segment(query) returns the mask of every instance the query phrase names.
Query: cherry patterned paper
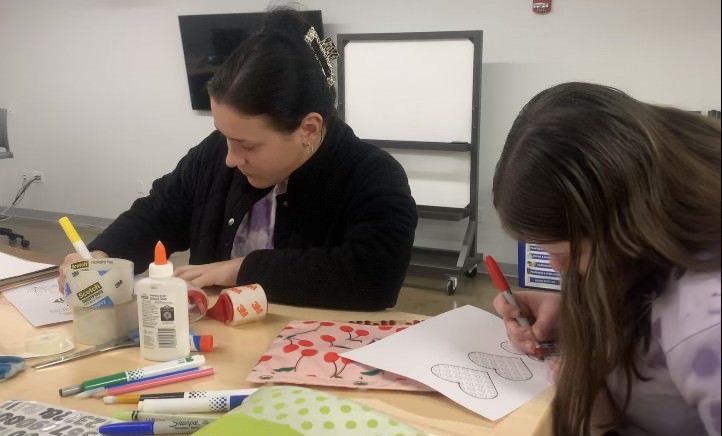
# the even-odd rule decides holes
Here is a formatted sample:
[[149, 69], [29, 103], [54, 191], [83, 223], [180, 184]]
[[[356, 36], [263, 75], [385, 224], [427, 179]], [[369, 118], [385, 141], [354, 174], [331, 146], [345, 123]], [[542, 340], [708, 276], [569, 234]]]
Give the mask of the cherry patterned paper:
[[256, 383], [281, 383], [324, 386], [413, 391], [433, 391], [429, 387], [405, 377], [355, 362], [341, 356], [344, 352], [370, 344], [405, 329], [407, 325], [385, 323], [381, 325], [361, 324], [356, 322], [308, 321], [293, 321], [281, 330], [265, 354], [259, 357], [258, 362], [245, 380]]

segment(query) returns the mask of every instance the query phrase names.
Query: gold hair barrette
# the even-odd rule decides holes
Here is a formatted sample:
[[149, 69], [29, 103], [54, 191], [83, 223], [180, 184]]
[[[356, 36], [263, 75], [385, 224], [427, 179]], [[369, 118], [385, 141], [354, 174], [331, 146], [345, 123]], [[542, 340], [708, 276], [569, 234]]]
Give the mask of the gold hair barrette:
[[[338, 57], [338, 52], [335, 45], [330, 37], [321, 40], [313, 26], [311, 26], [305, 35], [304, 40], [314, 54], [321, 67], [322, 72], [326, 78], [329, 87], [333, 87], [336, 81], [336, 72], [333, 63]], [[318, 53], [320, 52], [325, 62], [320, 59]]]

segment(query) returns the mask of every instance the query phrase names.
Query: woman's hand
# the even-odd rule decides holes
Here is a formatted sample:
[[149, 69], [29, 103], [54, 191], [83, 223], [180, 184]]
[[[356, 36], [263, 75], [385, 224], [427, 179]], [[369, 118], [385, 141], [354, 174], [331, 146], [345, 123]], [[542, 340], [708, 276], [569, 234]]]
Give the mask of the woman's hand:
[[216, 285], [221, 286], [235, 286], [237, 278], [243, 259], [242, 257], [224, 261], [199, 265], [189, 265], [177, 268], [174, 275], [199, 287], [203, 287]]
[[[559, 312], [561, 297], [559, 293], [545, 292], [524, 291], [514, 293], [514, 297], [518, 305], [518, 308], [506, 302], [502, 294], [497, 295], [493, 302], [494, 307], [504, 320], [508, 337], [518, 349], [529, 354], [533, 354], [536, 347], [534, 341], [556, 341], [558, 337]], [[520, 326], [515, 318], [521, 315], [527, 317], [532, 329]]]

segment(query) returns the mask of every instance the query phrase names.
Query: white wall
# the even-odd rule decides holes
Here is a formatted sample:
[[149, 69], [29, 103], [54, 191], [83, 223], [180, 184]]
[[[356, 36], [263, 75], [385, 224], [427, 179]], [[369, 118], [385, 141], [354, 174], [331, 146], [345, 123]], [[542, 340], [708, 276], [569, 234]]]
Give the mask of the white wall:
[[[210, 116], [190, 110], [177, 15], [262, 11], [268, 6], [265, 0], [32, 0], [0, 0], [0, 106], [9, 108], [9, 141], [16, 158], [0, 161], [0, 205], [8, 205], [19, 186], [22, 169], [44, 170], [47, 183], [33, 186], [22, 203], [21, 208], [112, 218], [126, 208], [137, 195], [137, 179], [147, 184], [170, 169], [189, 147], [199, 142], [213, 128]], [[503, 235], [491, 206], [490, 193], [492, 173], [507, 131], [519, 109], [533, 94], [555, 83], [572, 80], [594, 81], [616, 86], [643, 100], [702, 110], [720, 108], [720, 2], [716, 0], [673, 1], [669, 0], [554, 0], [552, 14], [543, 16], [532, 13], [530, 0], [365, 0], [305, 0], [307, 9], [322, 9], [327, 34], [346, 33], [463, 30], [484, 29], [481, 142], [480, 247], [504, 262], [515, 263], [515, 242]], [[445, 245], [454, 240], [454, 229], [437, 229], [419, 238]]]

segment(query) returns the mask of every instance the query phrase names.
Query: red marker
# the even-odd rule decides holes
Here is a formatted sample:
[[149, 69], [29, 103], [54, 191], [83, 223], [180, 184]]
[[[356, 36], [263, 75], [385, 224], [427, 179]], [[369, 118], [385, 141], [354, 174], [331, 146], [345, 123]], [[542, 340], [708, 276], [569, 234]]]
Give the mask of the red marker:
[[[503, 297], [507, 303], [518, 308], [518, 305], [511, 291], [511, 289], [507, 281], [493, 257], [487, 255], [484, 259], [484, 263], [494, 285], [503, 296]], [[520, 314], [520, 315], [515, 318], [518, 324], [523, 327], [529, 328], [531, 333], [531, 326], [527, 318]], [[536, 347], [535, 356], [542, 358], [544, 357], [544, 352], [543, 348], [538, 341], [534, 338], [532, 332], [532, 338]]]

